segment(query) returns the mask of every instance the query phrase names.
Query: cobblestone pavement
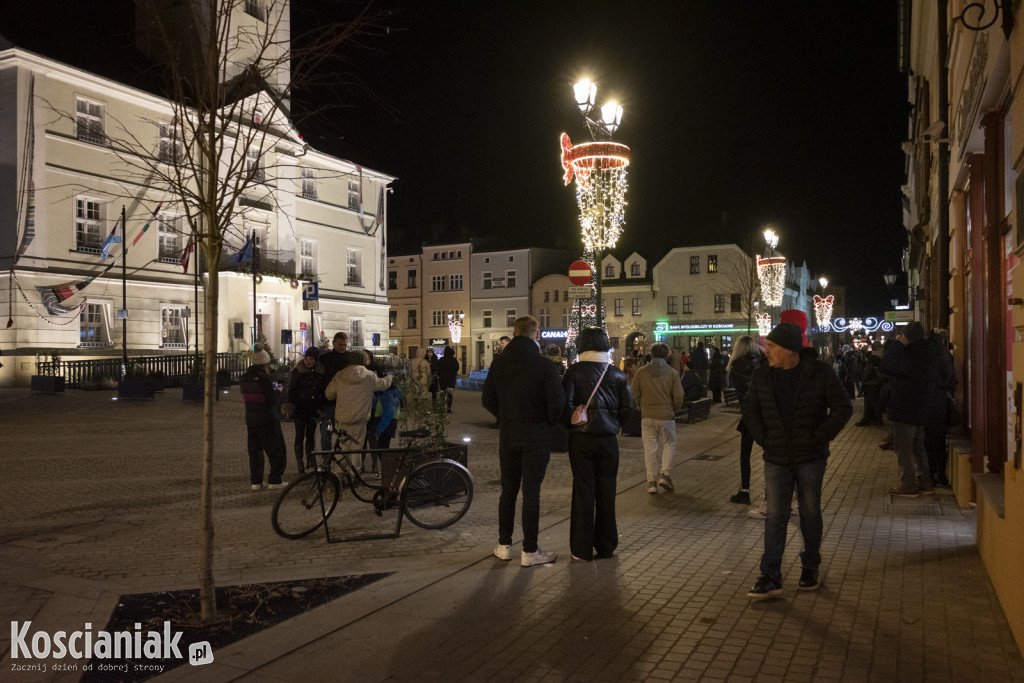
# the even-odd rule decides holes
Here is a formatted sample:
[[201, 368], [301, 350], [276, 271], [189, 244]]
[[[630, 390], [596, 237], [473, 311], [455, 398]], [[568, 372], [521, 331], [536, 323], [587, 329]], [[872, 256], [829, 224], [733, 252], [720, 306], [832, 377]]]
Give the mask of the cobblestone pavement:
[[[757, 574], [764, 524], [746, 517], [747, 508], [727, 502], [738, 483], [737, 411], [719, 406], [707, 422], [680, 426], [675, 495], [650, 496], [645, 489], [640, 439], [622, 436], [618, 507], [621, 541], [616, 558], [588, 563], [569, 562], [567, 517], [571, 478], [566, 456], [554, 453], [542, 493], [542, 547], [560, 553], [555, 564], [527, 569], [493, 559], [498, 488], [497, 433], [474, 392], [458, 392], [449, 436], [455, 442], [467, 436], [476, 495], [467, 517], [448, 529], [433, 532], [404, 523], [400, 539], [329, 545], [320, 532], [295, 542], [274, 535], [269, 518], [274, 492], [249, 492], [242, 405], [235, 386], [218, 403], [215, 477], [216, 581], [223, 585], [391, 570], [392, 576], [216, 652], [215, 664], [171, 670], [160, 679], [215, 680], [572, 680], [897, 681], [1024, 680], [1024, 664], [976, 550], [973, 512], [958, 510], [950, 493], [895, 504], [883, 491], [896, 480], [894, 456], [876, 448], [882, 429], [847, 427], [834, 444], [824, 488], [823, 589], [797, 594], [799, 533], [794, 522], [784, 565], [785, 599], [752, 603], [744, 596]], [[35, 396], [24, 390], [0, 390], [0, 506], [5, 522], [1, 532], [0, 599], [5, 615], [51, 633], [105, 623], [121, 594], [196, 587], [202, 407], [180, 402], [180, 390], [169, 389], [146, 403], [111, 401], [111, 393], [69, 391], [65, 396]], [[393, 529], [394, 512], [378, 520], [368, 506], [345, 506], [331, 518], [333, 532]], [[0, 629], [1, 680], [77, 680], [79, 674], [12, 674], [9, 630]], [[760, 465], [755, 462], [753, 491], [762, 488]], [[291, 425], [284, 425], [291, 454]]]

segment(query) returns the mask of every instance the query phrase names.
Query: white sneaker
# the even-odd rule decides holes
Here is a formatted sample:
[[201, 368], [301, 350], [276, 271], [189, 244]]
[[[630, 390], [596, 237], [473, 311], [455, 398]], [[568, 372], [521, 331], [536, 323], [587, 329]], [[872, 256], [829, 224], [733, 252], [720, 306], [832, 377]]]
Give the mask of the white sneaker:
[[658, 488], [656, 483], [653, 479], [647, 482], [647, 492], [650, 494], [658, 494]]
[[751, 506], [748, 512], [748, 517], [755, 519], [760, 519], [762, 520], [766, 518], [766, 507], [763, 503], [761, 506], [755, 507]]
[[277, 484], [270, 484], [266, 487], [269, 489], [279, 489], [284, 488], [288, 486], [288, 482], [283, 481]]
[[546, 553], [539, 548], [534, 552], [530, 552], [522, 551], [521, 556], [521, 566], [526, 567], [543, 564], [553, 563], [557, 556], [553, 553]]
[[506, 561], [510, 560], [512, 555], [511, 549], [511, 545], [503, 545], [499, 544], [494, 548], [493, 553], [494, 556], [501, 560]]
[[258, 491], [262, 489], [262, 485], [260, 484], [252, 484], [251, 486], [251, 490], [254, 491]]

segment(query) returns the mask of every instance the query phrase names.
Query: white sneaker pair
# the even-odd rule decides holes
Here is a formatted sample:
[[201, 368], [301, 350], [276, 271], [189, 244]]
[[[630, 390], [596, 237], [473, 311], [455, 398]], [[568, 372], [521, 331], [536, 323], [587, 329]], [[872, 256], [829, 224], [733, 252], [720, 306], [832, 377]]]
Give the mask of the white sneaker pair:
[[[546, 553], [539, 548], [533, 552], [522, 551], [521, 556], [521, 566], [526, 567], [542, 564], [547, 564], [555, 561], [556, 557], [555, 553]], [[493, 555], [499, 559], [505, 561], [511, 560], [512, 556], [511, 546], [498, 544], [493, 551]]]

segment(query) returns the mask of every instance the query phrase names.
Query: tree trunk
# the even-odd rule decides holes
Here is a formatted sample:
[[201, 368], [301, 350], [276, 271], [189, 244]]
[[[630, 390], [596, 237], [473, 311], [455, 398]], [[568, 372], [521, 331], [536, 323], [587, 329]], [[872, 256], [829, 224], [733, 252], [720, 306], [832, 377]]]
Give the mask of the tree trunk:
[[214, 531], [213, 508], [215, 426], [214, 415], [217, 388], [216, 381], [217, 366], [219, 277], [217, 271], [221, 252], [219, 245], [207, 250], [207, 281], [204, 289], [205, 299], [204, 324], [204, 387], [203, 450], [200, 503], [200, 585], [201, 619], [203, 623], [209, 623], [217, 619], [214, 573]]

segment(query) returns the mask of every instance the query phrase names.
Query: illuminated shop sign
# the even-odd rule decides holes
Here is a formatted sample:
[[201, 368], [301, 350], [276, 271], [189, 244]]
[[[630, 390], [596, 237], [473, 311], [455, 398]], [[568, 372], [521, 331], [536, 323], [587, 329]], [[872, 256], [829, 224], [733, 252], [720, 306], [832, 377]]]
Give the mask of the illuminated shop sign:
[[432, 338], [429, 342], [428, 346], [443, 346], [449, 343], [449, 338]]
[[566, 338], [567, 334], [567, 330], [563, 329], [553, 329], [549, 330], [541, 330], [541, 339], [562, 339]]
[[732, 323], [691, 323], [689, 324], [660, 322], [655, 325], [655, 332], [706, 332], [710, 331], [715, 332], [748, 332], [750, 328], [739, 327]]

